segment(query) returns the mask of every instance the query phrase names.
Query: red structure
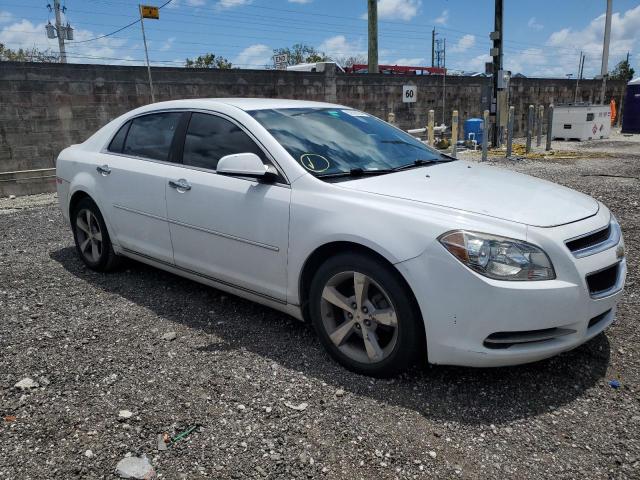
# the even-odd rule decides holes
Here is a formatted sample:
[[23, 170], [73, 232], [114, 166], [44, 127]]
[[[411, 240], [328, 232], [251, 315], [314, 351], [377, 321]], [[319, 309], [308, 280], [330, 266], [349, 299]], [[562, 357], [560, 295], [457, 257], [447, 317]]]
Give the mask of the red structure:
[[[446, 69], [439, 67], [409, 66], [393, 65], [379, 65], [379, 73], [399, 75], [442, 75], [446, 73]], [[346, 73], [368, 73], [368, 65], [364, 64], [355, 64], [344, 69]]]

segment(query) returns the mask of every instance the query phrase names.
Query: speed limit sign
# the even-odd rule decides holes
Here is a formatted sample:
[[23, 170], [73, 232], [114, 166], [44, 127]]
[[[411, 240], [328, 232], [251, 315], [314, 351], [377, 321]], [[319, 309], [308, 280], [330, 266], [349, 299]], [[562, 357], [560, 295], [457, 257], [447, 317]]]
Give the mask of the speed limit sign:
[[414, 85], [403, 85], [402, 99], [403, 103], [415, 103], [417, 100], [417, 87]]

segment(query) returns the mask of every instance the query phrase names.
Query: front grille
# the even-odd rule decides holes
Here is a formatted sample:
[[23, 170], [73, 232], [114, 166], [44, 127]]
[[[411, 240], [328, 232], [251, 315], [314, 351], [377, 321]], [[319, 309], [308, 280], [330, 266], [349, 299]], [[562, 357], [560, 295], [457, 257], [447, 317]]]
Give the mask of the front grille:
[[588, 328], [591, 328], [598, 324], [607, 317], [607, 316], [611, 311], [611, 309], [608, 310], [590, 319], [589, 323], [588, 324]]
[[536, 330], [504, 332], [497, 332], [493, 333], [486, 338], [483, 343], [486, 348], [495, 349], [503, 349], [508, 348], [514, 345], [530, 344], [534, 343], [548, 341], [563, 336], [575, 333], [573, 329], [555, 327]]
[[567, 246], [571, 252], [574, 252], [593, 247], [602, 243], [606, 241], [610, 237], [611, 231], [611, 225], [608, 225], [607, 227], [598, 231], [594, 232], [582, 237], [572, 240], [566, 242]]
[[615, 264], [603, 270], [591, 274], [586, 277], [588, 288], [591, 296], [596, 296], [605, 292], [613, 288], [617, 284], [619, 264]]

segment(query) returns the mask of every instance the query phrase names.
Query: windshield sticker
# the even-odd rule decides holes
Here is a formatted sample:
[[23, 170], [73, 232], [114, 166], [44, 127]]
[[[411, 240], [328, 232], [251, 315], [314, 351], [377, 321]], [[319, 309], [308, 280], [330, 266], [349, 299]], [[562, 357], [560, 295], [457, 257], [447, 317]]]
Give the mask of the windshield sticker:
[[325, 171], [330, 168], [330, 163], [328, 159], [321, 155], [310, 153], [306, 153], [300, 156], [300, 162], [304, 168], [312, 172], [316, 173], [320, 173]]
[[342, 112], [351, 116], [356, 117], [368, 117], [369, 115], [367, 113], [356, 110], [342, 110]]
[[330, 115], [334, 117], [339, 117], [340, 115], [339, 111], [331, 110], [327, 112]]

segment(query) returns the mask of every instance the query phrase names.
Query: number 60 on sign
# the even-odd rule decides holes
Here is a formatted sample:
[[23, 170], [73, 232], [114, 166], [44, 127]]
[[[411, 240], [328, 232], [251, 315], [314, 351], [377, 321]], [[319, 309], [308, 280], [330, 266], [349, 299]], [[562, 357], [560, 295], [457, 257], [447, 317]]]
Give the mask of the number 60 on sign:
[[417, 87], [414, 85], [403, 85], [402, 98], [403, 103], [415, 103], [417, 99]]

